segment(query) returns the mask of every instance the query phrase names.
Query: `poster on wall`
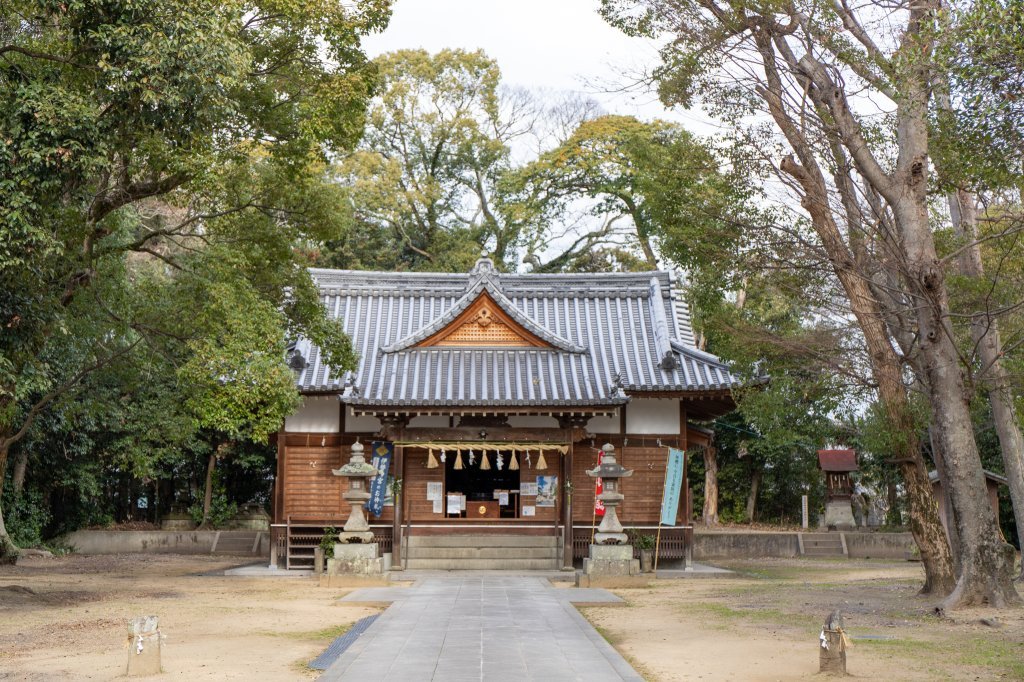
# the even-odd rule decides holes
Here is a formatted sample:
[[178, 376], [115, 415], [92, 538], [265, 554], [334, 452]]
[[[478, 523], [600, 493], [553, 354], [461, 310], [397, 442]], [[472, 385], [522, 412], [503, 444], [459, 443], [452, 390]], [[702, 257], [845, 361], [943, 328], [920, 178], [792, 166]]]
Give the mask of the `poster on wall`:
[[443, 482], [428, 482], [427, 485], [426, 499], [429, 501], [441, 500], [443, 492]]
[[461, 495], [457, 494], [449, 494], [447, 497], [446, 513], [450, 515], [454, 514], [457, 515], [462, 511]]
[[536, 507], [554, 507], [557, 494], [558, 476], [538, 476], [536, 484], [537, 485], [536, 502]]
[[522, 506], [522, 517], [531, 517], [535, 516], [535, 506]]
[[521, 483], [521, 496], [536, 496], [538, 488], [536, 482], [525, 482], [525, 481]]
[[432, 500], [432, 513], [437, 514], [441, 514], [443, 511], [443, 500], [439, 497]]

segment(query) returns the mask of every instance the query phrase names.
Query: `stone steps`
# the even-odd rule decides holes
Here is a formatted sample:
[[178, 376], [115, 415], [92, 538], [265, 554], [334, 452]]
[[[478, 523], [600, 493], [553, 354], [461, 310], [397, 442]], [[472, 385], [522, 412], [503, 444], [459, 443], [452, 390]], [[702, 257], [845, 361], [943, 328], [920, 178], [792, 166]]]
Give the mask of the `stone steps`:
[[830, 556], [841, 557], [846, 556], [842, 537], [837, 533], [806, 533], [802, 535], [803, 556], [832, 557]]
[[406, 567], [411, 570], [556, 570], [558, 566], [558, 538], [550, 536], [477, 535], [413, 535], [408, 538]]
[[260, 544], [255, 553], [253, 551], [259, 531], [221, 531], [212, 550], [212, 554], [223, 555], [242, 555], [249, 556], [260, 553], [264, 549], [269, 547], [269, 536], [263, 531]]

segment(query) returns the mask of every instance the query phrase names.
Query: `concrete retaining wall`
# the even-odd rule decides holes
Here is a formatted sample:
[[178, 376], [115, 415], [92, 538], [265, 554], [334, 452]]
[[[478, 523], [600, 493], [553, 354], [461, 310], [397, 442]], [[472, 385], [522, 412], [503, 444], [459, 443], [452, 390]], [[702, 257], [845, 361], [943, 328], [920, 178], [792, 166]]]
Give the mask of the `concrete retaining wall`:
[[796, 557], [799, 553], [797, 533], [765, 533], [717, 532], [715, 533], [694, 533], [693, 557], [695, 561], [718, 558]]
[[217, 531], [124, 531], [80, 530], [67, 535], [67, 542], [80, 554], [109, 554], [147, 552], [159, 552], [189, 554], [210, 554]]
[[850, 558], [880, 558], [905, 559], [907, 555], [915, 546], [912, 535], [908, 532], [900, 533], [878, 533], [846, 532], [845, 536], [848, 552]]
[[[780, 557], [795, 557], [799, 555], [798, 533], [715, 532], [707, 533], [694, 533], [693, 558], [697, 561], [704, 559]], [[879, 558], [904, 559], [914, 546], [913, 538], [910, 533], [846, 532], [845, 536], [849, 558]]]

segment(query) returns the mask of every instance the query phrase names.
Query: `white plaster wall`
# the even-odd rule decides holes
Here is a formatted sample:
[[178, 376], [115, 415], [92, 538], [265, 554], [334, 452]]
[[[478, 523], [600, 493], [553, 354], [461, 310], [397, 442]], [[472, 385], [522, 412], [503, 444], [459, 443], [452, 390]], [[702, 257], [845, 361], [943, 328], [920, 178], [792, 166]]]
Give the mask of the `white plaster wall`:
[[382, 425], [379, 419], [373, 416], [355, 416], [351, 408], [347, 408], [345, 423], [345, 431], [348, 433], [376, 433], [381, 430]]
[[588, 422], [586, 429], [588, 432], [598, 434], [616, 434], [620, 432], [620, 416], [616, 414], [610, 417], [599, 416], [591, 418]]
[[409, 427], [440, 428], [448, 428], [450, 424], [450, 417], [441, 415], [422, 415], [420, 416], [412, 417], [409, 422]]
[[304, 396], [303, 403], [295, 413], [285, 419], [285, 431], [315, 433], [338, 432], [339, 428], [340, 405], [336, 396]]
[[509, 416], [508, 420], [510, 428], [558, 428], [558, 422], [556, 418], [550, 416], [532, 415], [521, 415], [519, 416]]
[[638, 399], [634, 398], [628, 404], [626, 410], [626, 434], [678, 434], [680, 430], [680, 411], [678, 399]]

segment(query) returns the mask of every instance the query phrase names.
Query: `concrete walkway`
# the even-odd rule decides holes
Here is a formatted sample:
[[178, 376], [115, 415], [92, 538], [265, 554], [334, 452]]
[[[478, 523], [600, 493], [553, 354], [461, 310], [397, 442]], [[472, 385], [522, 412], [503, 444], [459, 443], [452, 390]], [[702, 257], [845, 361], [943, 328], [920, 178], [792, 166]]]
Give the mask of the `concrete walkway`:
[[408, 588], [365, 588], [350, 593], [342, 601], [348, 603], [393, 603], [319, 679], [328, 681], [369, 680], [417, 681], [422, 680], [507, 682], [581, 680], [594, 682], [642, 679], [577, 611], [572, 603], [618, 603], [622, 600], [602, 589], [553, 588], [547, 580], [538, 577], [453, 574], [445, 577], [427, 578]]

